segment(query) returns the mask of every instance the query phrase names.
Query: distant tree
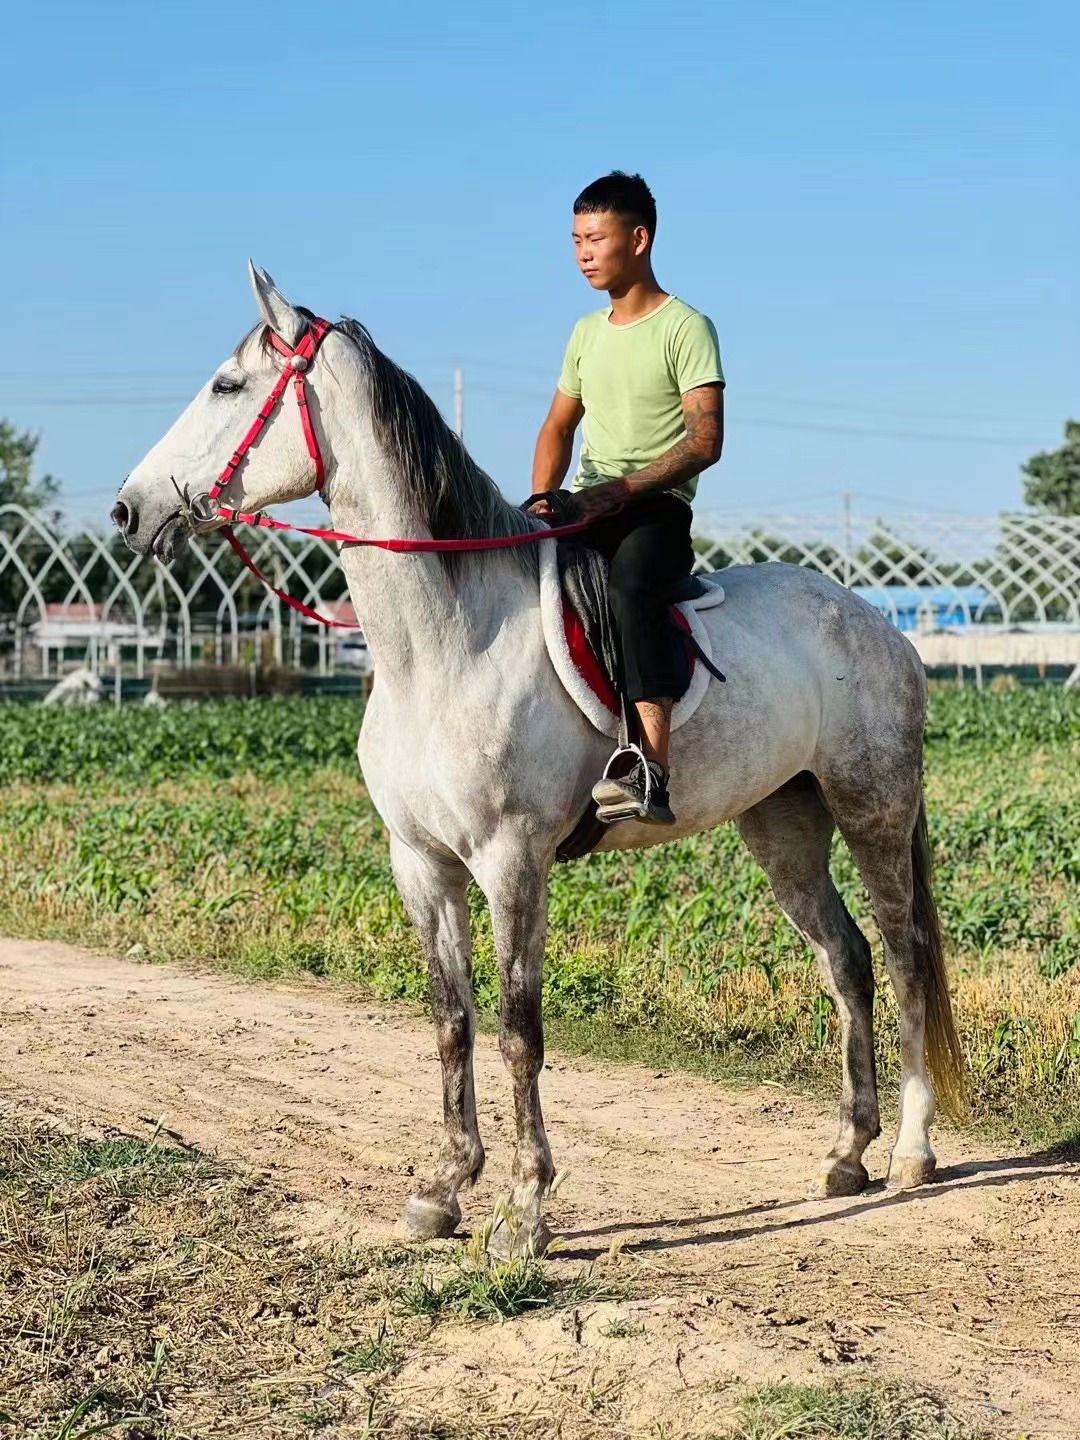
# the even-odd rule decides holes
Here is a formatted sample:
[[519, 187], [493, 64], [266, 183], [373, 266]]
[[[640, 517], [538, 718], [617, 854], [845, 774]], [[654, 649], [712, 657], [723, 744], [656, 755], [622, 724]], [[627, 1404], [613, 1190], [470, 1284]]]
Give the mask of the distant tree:
[[53, 505], [60, 495], [60, 482], [50, 475], [33, 478], [34, 459], [40, 440], [39, 436], [29, 431], [20, 432], [8, 421], [0, 419], [0, 504], [17, 504], [30, 511], [40, 512]]
[[701, 532], [693, 537], [694, 555], [707, 558], [713, 569], [721, 569], [732, 565], [776, 561], [794, 565], [809, 564], [812, 568], [827, 572], [840, 565], [840, 556], [836, 550], [826, 544], [813, 544], [809, 548], [756, 528], [748, 534], [716, 540]]
[[[60, 493], [60, 482], [50, 475], [34, 476], [34, 462], [40, 436], [28, 431], [20, 432], [10, 421], [0, 419], [0, 508], [11, 503], [37, 516], [52, 530], [57, 530], [59, 521], [55, 506]], [[11, 632], [15, 610], [26, 595], [26, 585], [5, 544], [0, 544], [0, 637]], [[0, 542], [8, 536], [23, 533], [18, 559], [34, 574], [48, 560], [47, 544], [34, 532], [24, 533], [24, 523], [16, 515], [0, 515]], [[65, 578], [55, 566], [46, 576], [43, 592], [47, 601], [62, 597]]]
[[915, 586], [937, 583], [932, 578], [941, 567], [933, 553], [910, 542], [895, 538], [883, 522], [877, 522], [880, 528], [876, 528], [854, 556], [853, 572], [857, 578], [855, 583], [868, 583], [869, 578], [884, 585]]
[[1056, 451], [1036, 453], [1021, 469], [1027, 478], [1024, 483], [1024, 498], [1026, 503], [1040, 510], [1059, 515], [1080, 515], [1080, 421], [1068, 420], [1065, 424], [1065, 443]]

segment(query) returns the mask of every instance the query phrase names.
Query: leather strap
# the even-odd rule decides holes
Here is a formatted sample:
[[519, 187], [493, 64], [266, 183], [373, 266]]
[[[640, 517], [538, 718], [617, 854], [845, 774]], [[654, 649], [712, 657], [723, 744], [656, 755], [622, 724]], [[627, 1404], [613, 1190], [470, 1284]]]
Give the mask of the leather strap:
[[216, 502], [273, 415], [292, 377], [305, 441], [315, 467], [315, 491], [321, 491], [325, 481], [325, 469], [308, 404], [306, 381], [322, 341], [333, 328], [326, 320], [316, 317], [296, 346], [292, 348], [273, 331], [268, 331], [271, 345], [289, 361], [245, 435], [207, 494], [208, 500], [217, 506], [213, 518], [227, 521], [222, 533], [244, 566], [287, 606], [328, 627], [356, 630], [360, 627], [320, 615], [317, 611], [275, 586], [260, 570], [234, 532], [233, 525], [245, 525], [300, 534], [336, 543], [374, 547], [398, 553], [458, 553], [505, 549], [581, 533], [591, 525], [591, 519], [508, 536], [467, 539], [373, 539], [325, 528], [295, 526], [258, 512], [243, 512]]
[[[295, 348], [289, 346], [273, 331], [269, 331], [270, 343], [289, 360], [251, 426], [208, 493], [210, 500], [215, 501], [232, 478], [274, 412], [292, 377], [308, 451], [315, 465], [315, 490], [321, 490], [325, 479], [324, 465], [307, 403], [306, 378], [321, 343], [332, 328], [329, 322], [316, 317]], [[240, 523], [247, 523], [238, 512], [227, 506], [219, 506], [219, 518], [234, 518]]]

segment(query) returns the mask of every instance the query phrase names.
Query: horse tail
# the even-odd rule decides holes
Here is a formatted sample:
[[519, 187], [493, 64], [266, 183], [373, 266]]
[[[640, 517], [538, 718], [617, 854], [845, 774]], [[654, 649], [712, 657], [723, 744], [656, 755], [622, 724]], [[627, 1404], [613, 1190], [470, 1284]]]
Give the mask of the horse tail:
[[933, 860], [928, 834], [925, 801], [921, 796], [912, 842], [913, 908], [916, 960], [925, 982], [926, 1056], [931, 1079], [936, 1094], [946, 1112], [958, 1121], [967, 1120], [969, 1111], [966, 1065], [952, 1010], [938, 914], [933, 892]]

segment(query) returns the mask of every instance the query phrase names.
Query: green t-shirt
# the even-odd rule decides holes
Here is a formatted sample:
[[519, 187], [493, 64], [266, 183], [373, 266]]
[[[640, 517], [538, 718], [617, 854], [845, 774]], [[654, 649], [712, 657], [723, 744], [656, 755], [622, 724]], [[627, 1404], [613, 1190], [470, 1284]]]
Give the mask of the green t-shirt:
[[[675, 296], [669, 296], [655, 311], [627, 325], [612, 325], [610, 307], [587, 315], [577, 322], [567, 347], [558, 386], [563, 393], [580, 401], [585, 411], [580, 462], [570, 488], [574, 490], [631, 474], [658, 458], [685, 435], [681, 396], [690, 390], [709, 383], [724, 383], [716, 331], [711, 321]], [[692, 503], [696, 490], [697, 477], [692, 477], [671, 492]]]

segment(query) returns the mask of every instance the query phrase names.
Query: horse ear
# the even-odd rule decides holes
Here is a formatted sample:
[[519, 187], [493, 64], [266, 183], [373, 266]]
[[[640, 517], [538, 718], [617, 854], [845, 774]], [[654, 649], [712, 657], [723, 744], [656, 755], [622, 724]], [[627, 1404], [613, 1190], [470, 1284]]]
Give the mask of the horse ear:
[[250, 283], [261, 314], [266, 323], [288, 344], [293, 347], [298, 343], [306, 328], [306, 320], [280, 293], [269, 273], [249, 259], [248, 263]]

